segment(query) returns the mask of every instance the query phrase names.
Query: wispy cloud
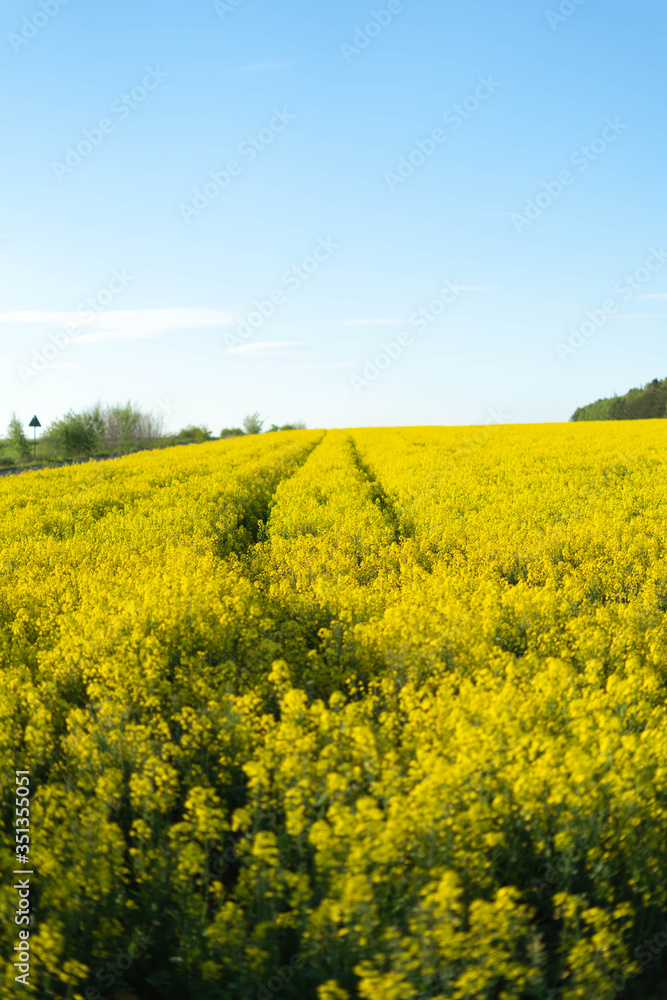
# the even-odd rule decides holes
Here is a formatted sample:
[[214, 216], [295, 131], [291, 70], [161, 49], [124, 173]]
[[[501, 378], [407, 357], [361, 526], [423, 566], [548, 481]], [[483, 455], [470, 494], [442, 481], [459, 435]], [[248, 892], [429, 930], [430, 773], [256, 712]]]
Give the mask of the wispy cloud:
[[240, 67], [240, 72], [255, 72], [288, 68], [295, 64], [293, 60], [286, 60], [284, 61], [270, 61], [265, 63], [253, 64]]
[[298, 348], [312, 346], [305, 342], [257, 342], [236, 346], [229, 349], [228, 354], [247, 356], [265, 356], [288, 353], [292, 353]]
[[662, 293], [654, 293], [646, 294], [638, 296], [638, 298], [645, 299], [656, 299], [663, 300], [667, 299], [667, 291]]
[[650, 314], [618, 314], [610, 316], [607, 318], [616, 320], [621, 319], [648, 319], [667, 318], [667, 314], [659, 314], [654, 313]]
[[233, 325], [238, 320], [233, 314], [220, 310], [197, 308], [163, 308], [136, 310], [114, 311], [94, 313], [89, 312], [41, 311], [29, 310], [0, 313], [0, 325], [58, 327], [66, 329], [70, 324], [78, 330], [84, 328], [90, 332], [78, 333], [70, 338], [72, 343], [96, 343], [154, 339], [168, 332], [198, 329], [209, 329]]

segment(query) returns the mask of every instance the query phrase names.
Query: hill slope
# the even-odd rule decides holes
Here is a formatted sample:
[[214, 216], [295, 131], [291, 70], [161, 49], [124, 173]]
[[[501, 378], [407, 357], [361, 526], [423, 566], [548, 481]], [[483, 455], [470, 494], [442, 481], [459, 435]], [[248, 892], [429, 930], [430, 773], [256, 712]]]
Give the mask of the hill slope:
[[660, 380], [656, 379], [642, 387], [630, 389], [625, 395], [601, 399], [577, 409], [570, 419], [574, 421], [643, 419], [662, 418], [667, 417], [667, 379]]

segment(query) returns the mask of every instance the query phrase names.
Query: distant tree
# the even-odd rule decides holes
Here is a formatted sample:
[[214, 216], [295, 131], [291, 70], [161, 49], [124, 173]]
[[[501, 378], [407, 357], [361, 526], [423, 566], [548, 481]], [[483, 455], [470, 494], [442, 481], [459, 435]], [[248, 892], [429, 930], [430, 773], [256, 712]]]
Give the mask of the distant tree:
[[21, 462], [29, 460], [31, 452], [30, 444], [27, 438], [22, 425], [15, 413], [12, 414], [7, 433], [8, 440], [15, 453], [17, 460]]
[[185, 443], [189, 442], [198, 443], [203, 443], [212, 439], [212, 432], [205, 426], [199, 426], [189, 425], [181, 430], [174, 440], [178, 443]]
[[261, 433], [264, 420], [260, 418], [259, 412], [255, 410], [255, 412], [245, 417], [243, 421], [243, 427], [246, 434], [257, 434]]
[[111, 406], [106, 408], [96, 407], [96, 416], [100, 421], [104, 446], [110, 450], [122, 452], [131, 451], [138, 447], [140, 436], [141, 411], [129, 402], [124, 405]]
[[654, 419], [663, 417], [667, 403], [667, 381], [654, 380], [644, 387], [641, 393], [629, 408], [628, 417], [635, 419]]
[[222, 439], [236, 437], [240, 436], [244, 436], [245, 432], [242, 428], [223, 428], [220, 433], [220, 438]]
[[138, 405], [128, 401], [125, 405], [103, 406], [99, 403], [89, 412], [101, 429], [100, 442], [107, 449], [113, 452], [129, 452], [152, 446], [159, 443], [164, 436], [163, 417], [143, 412]]
[[609, 418], [612, 420], [618, 420], [625, 419], [627, 407], [627, 396], [620, 396], [613, 399], [609, 410]]
[[267, 432], [287, 431], [291, 431], [301, 429], [305, 429], [306, 427], [305, 423], [301, 422], [297, 422], [292, 424], [285, 424], [281, 426], [274, 424], [273, 423]]
[[641, 387], [633, 388], [623, 395], [600, 400], [577, 409], [570, 419], [575, 421], [588, 420], [620, 420], [665, 418], [667, 414], [667, 379], [655, 379]]

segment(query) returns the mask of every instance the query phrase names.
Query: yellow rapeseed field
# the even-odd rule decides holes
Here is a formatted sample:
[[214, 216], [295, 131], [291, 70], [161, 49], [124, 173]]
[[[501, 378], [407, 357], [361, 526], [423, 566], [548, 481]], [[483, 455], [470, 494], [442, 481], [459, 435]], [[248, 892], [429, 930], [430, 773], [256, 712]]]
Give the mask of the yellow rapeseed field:
[[[2, 998], [225, 1000], [516, 1000], [609, 1000], [613, 997], [663, 997], [667, 942], [667, 420], [482, 428], [414, 428], [284, 432], [158, 452], [0, 479], [0, 646], [2, 661], [0, 748], [5, 774], [2, 816]], [[16, 981], [17, 858], [14, 774], [30, 771], [30, 987]]]

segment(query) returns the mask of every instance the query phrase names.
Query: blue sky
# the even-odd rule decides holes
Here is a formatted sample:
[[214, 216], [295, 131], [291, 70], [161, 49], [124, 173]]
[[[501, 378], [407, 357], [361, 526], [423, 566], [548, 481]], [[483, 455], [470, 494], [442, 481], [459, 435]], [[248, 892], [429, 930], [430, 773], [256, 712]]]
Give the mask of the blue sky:
[[4, 147], [0, 225], [0, 428], [14, 411], [27, 423], [35, 412], [44, 424], [70, 408], [133, 399], [177, 428], [194, 421], [218, 431], [257, 409], [272, 423], [303, 419], [310, 426], [338, 426], [562, 421], [580, 404], [667, 375], [663, 344], [667, 318], [667, 204], [664, 197], [665, 109], [663, 92], [666, 7], [597, 0], [497, 3], [339, 0], [335, 3], [253, 0], [131, 3], [127, 0], [8, 0], [0, 15]]

